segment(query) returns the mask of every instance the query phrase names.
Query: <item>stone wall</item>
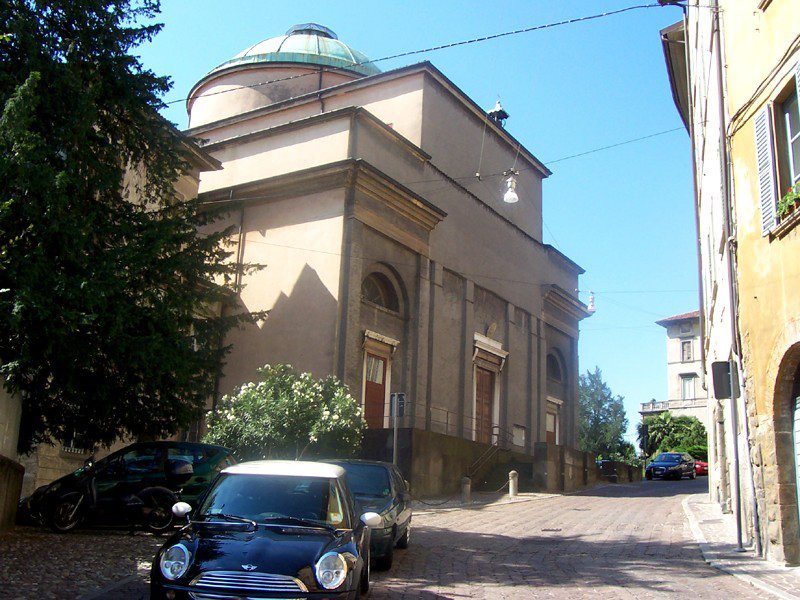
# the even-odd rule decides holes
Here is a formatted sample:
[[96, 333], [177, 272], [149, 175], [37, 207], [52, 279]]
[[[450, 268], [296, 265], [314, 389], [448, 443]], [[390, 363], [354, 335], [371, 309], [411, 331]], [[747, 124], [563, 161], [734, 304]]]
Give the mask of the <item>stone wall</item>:
[[[519, 473], [519, 491], [570, 492], [611, 479], [603, 476], [595, 461], [594, 455], [568, 447], [543, 442], [535, 444], [533, 455], [498, 448], [491, 461], [472, 481], [473, 490], [496, 490], [507, 481], [509, 470], [515, 470]], [[418, 429], [403, 428], [398, 430], [398, 466], [406, 479], [410, 482], [415, 497], [448, 495], [458, 493], [462, 479], [476, 460], [488, 450], [489, 446], [461, 438]], [[366, 431], [360, 457], [367, 459], [392, 461], [392, 429], [375, 429]], [[612, 463], [610, 467], [616, 481], [621, 482], [642, 481], [641, 470], [622, 463]]]
[[0, 532], [10, 528], [15, 523], [17, 505], [19, 500], [22, 483], [24, 468], [18, 463], [0, 454]]

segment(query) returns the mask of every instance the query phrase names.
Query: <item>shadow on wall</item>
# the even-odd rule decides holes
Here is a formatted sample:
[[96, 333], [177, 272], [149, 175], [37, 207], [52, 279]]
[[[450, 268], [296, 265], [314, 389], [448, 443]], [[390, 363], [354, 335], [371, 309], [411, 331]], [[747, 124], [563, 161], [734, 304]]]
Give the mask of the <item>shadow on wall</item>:
[[[338, 302], [325, 286], [315, 270], [306, 264], [299, 275], [290, 295], [280, 294], [265, 321], [230, 332], [225, 342], [233, 347], [225, 359], [224, 376], [220, 389], [222, 394], [231, 393], [238, 385], [257, 379], [256, 369], [267, 364], [286, 363], [301, 371], [311, 371], [317, 378], [333, 373], [335, 330]], [[245, 306], [239, 304], [237, 310], [250, 310]]]

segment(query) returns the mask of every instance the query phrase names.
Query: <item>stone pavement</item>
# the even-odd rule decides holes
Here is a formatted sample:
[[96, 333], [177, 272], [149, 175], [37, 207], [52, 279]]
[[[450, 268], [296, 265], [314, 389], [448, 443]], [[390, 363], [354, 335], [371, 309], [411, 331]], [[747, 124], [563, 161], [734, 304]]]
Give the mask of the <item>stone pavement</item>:
[[45, 528], [37, 527], [20, 526], [0, 535], [0, 600], [63, 600], [79, 598], [110, 585], [117, 584], [122, 577], [132, 577], [147, 580], [151, 560], [163, 539], [140, 531], [130, 537], [126, 531], [112, 530], [81, 530], [63, 535], [56, 534]]
[[[535, 494], [462, 508], [427, 508], [416, 511], [410, 549], [396, 551], [394, 568], [386, 572], [373, 572], [372, 599], [393, 599], [532, 598], [603, 599], [705, 598], [746, 599], [764, 598], [764, 591], [705, 563], [683, 510], [682, 500], [704, 493], [705, 479], [690, 481], [605, 485], [567, 496]], [[63, 537], [32, 528], [17, 528], [13, 533], [0, 536], [0, 598], [60, 598], [144, 600], [148, 597], [147, 571], [159, 539], [142, 533], [132, 537], [117, 532], [77, 532]]]
[[787, 567], [768, 562], [755, 556], [752, 548], [748, 548], [745, 552], [737, 552], [735, 519], [732, 514], [723, 514], [719, 505], [710, 501], [707, 494], [699, 494], [687, 497], [683, 501], [683, 507], [693, 534], [699, 545], [706, 561], [716, 568], [733, 575], [775, 597], [787, 600], [800, 600], [800, 567]]

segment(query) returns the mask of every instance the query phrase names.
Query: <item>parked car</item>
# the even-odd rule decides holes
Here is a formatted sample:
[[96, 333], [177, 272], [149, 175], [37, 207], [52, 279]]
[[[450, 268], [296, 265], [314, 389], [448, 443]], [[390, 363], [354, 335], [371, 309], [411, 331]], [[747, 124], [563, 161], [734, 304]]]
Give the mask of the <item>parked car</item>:
[[219, 471], [236, 462], [228, 449], [219, 446], [185, 442], [150, 442], [132, 444], [96, 462], [89, 458], [82, 468], [38, 489], [32, 495], [20, 501], [20, 513], [33, 521], [48, 525], [57, 532], [68, 532], [82, 523], [105, 526], [142, 526], [154, 532], [166, 531], [172, 527], [174, 518], [170, 508], [180, 499], [195, 501], [203, 494]]
[[703, 475], [708, 476], [708, 463], [700, 460], [695, 460], [695, 472], [697, 476]]
[[370, 582], [370, 527], [381, 527], [382, 521], [378, 513], [359, 513], [342, 468], [332, 464], [296, 461], [254, 461], [240, 464], [224, 469], [195, 509], [185, 502], [177, 503], [172, 510], [179, 517], [190, 515], [189, 523], [170, 538], [156, 554], [151, 571], [151, 600], [185, 600], [200, 598], [320, 598], [353, 599], [368, 591]]
[[651, 463], [647, 465], [645, 473], [646, 479], [661, 478], [665, 479], [669, 478], [680, 479], [684, 476], [694, 479], [696, 476], [694, 459], [688, 453], [672, 452], [660, 453]]
[[408, 547], [410, 541], [412, 512], [407, 485], [396, 466], [391, 463], [376, 461], [354, 460], [333, 460], [328, 462], [339, 465], [345, 469], [347, 480], [356, 499], [364, 511], [374, 511], [382, 517], [382, 525], [372, 530], [371, 555], [377, 569], [387, 570], [392, 566], [394, 548], [404, 549]]

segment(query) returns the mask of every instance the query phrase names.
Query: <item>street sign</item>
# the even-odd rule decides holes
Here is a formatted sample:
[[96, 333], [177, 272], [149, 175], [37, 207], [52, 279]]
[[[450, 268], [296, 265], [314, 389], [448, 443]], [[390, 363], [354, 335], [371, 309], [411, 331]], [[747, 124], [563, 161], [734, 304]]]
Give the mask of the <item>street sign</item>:
[[395, 406], [396, 408], [396, 412], [398, 417], [404, 417], [404, 412], [406, 400], [406, 394], [401, 392], [402, 393], [391, 393], [390, 398], [390, 416], [395, 416]]

